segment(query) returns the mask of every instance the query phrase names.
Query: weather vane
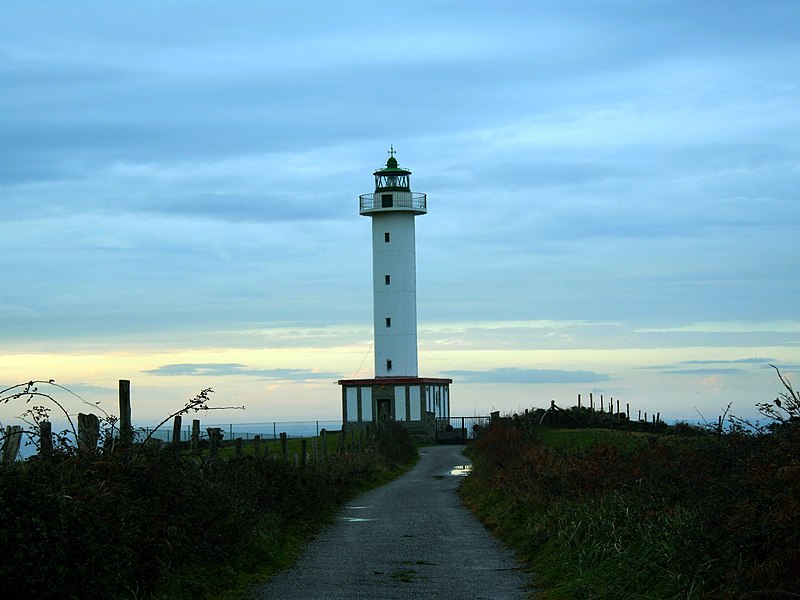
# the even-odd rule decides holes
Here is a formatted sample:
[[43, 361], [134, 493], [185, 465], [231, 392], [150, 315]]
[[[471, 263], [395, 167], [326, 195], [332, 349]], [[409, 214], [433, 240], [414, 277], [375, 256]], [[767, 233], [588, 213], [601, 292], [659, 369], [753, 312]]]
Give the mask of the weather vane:
[[393, 145], [390, 145], [390, 151], [387, 152], [390, 154], [391, 158], [392, 157], [394, 156], [395, 152], [393, 148]]

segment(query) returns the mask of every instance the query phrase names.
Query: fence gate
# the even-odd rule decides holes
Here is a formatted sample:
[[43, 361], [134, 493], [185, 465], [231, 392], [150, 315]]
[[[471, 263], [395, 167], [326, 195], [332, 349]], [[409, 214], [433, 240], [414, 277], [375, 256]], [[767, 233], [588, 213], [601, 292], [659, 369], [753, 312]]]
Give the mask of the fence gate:
[[436, 442], [440, 444], [465, 444], [479, 437], [482, 431], [488, 426], [490, 419], [488, 416], [454, 417], [442, 417], [436, 418], [436, 427], [435, 434]]

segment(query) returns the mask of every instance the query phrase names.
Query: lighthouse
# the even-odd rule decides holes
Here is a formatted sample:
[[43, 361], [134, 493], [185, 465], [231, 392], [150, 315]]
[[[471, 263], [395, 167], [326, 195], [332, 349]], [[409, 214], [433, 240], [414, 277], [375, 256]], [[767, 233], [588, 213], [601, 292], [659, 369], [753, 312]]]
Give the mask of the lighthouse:
[[433, 427], [436, 417], [449, 417], [449, 386], [453, 380], [441, 378], [420, 377], [418, 370], [416, 290], [416, 254], [415, 217], [427, 214], [427, 195], [411, 190], [411, 171], [400, 167], [391, 146], [385, 166], [373, 171], [374, 191], [359, 196], [359, 214], [371, 219], [374, 352], [374, 377], [369, 379], [350, 379], [337, 382], [342, 386], [343, 424], [346, 428], [360, 428], [366, 423], [388, 420], [401, 421], [411, 428], [427, 430]]
[[376, 377], [404, 376], [418, 377], [416, 292], [415, 217], [426, 213], [426, 194], [410, 191], [410, 171], [399, 167], [392, 148], [386, 166], [374, 172], [375, 192], [359, 196], [360, 215], [371, 217], [372, 234], [374, 336], [374, 360]]

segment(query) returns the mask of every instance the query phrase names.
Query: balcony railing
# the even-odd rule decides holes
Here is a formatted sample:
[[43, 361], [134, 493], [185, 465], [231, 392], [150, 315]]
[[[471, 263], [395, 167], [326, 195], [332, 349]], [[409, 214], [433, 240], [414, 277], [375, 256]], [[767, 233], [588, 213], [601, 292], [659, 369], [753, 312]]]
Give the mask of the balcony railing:
[[383, 210], [389, 211], [399, 209], [410, 209], [415, 211], [426, 212], [427, 208], [426, 203], [426, 193], [412, 192], [410, 195], [406, 193], [402, 194], [393, 194], [391, 205], [386, 206], [381, 193], [375, 193], [365, 194], [360, 196], [360, 213]]

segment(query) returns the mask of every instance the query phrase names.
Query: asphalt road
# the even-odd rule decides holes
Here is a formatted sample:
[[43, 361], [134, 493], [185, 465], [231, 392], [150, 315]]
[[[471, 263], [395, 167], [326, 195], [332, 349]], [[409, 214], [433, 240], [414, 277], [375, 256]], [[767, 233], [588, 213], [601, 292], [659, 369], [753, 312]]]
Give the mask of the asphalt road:
[[307, 600], [312, 599], [464, 599], [521, 600], [527, 597], [528, 578], [515, 561], [512, 553], [494, 539], [460, 502], [455, 492], [468, 461], [462, 454], [460, 446], [436, 446], [422, 449], [419, 463], [403, 476], [386, 485], [359, 496], [342, 509], [335, 523], [324, 530], [310, 545], [294, 567], [253, 590], [251, 597], [257, 599]]

